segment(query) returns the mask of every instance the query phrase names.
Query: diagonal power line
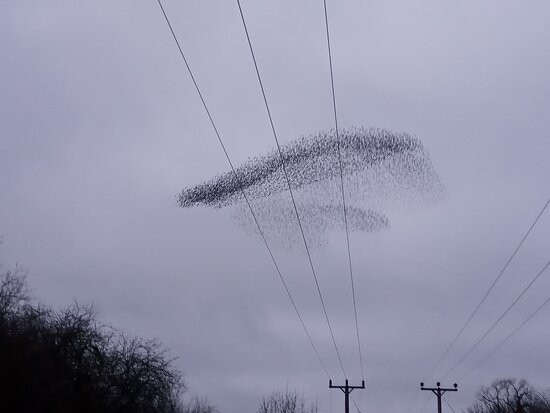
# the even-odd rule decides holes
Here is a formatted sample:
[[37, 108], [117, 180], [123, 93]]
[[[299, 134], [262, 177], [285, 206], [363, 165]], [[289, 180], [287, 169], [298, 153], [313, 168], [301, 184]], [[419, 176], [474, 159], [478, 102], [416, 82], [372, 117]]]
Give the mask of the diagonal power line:
[[335, 132], [337, 140], [337, 148], [340, 176], [340, 182], [342, 199], [344, 223], [345, 225], [347, 251], [353, 304], [356, 332], [357, 343], [361, 372], [361, 377], [364, 378], [363, 358], [362, 353], [359, 329], [357, 311], [355, 288], [352, 262], [350, 244], [346, 202], [341, 154], [341, 141], [339, 133], [337, 110], [335, 92], [333, 68], [329, 24], [326, 0], [323, 0], [325, 22], [328, 58], [329, 63], [333, 110], [335, 127]]
[[479, 310], [512, 261], [535, 226], [547, 208], [550, 203], [550, 198], [549, 198], [529, 228], [515, 248], [512, 253], [486, 291], [466, 321], [452, 340], [441, 356], [432, 367], [426, 375], [425, 377], [429, 378], [439, 366], [443, 360], [449, 353]]
[[550, 265], [550, 260], [544, 266], [536, 275], [526, 286], [521, 292], [512, 302], [505, 310], [486, 331], [470, 348], [448, 372], [444, 377], [444, 379], [448, 378], [456, 369], [477, 347], [491, 332], [500, 322], [517, 303], [530, 288], [540, 277]]
[[444, 401], [450, 409], [451, 409], [452, 413], [456, 413], [455, 409], [452, 406], [449, 402], [446, 397], [442, 396], [444, 397], [442, 397]]
[[492, 356], [512, 338], [516, 334], [533, 318], [546, 306], [550, 303], [550, 296], [533, 312], [521, 323], [509, 334], [496, 346], [479, 361], [477, 364], [459, 379], [461, 380], [468, 376], [476, 370], [483, 364]]
[[330, 375], [317, 349], [298, 309], [288, 286], [277, 262], [274, 256], [247, 195], [243, 188], [242, 181], [238, 175], [211, 114], [188, 62], [163, 6], [161, 0], [157, 0], [158, 4], [160, 8], [181, 56], [208, 117], [220, 145], [229, 164], [240, 191], [250, 211], [257, 228], [284, 288], [309, 342], [323, 370], [329, 379]]
[[347, 377], [340, 353], [335, 338], [320, 287], [315, 268], [313, 262], [300, 217], [292, 188], [288, 174], [285, 161], [277, 135], [270, 109], [254, 52], [246, 23], [240, 2], [239, 0], [237, 2], [246, 37], [258, 80], [269, 121], [278, 152], [281, 166], [285, 179], [287, 183], [291, 199], [299, 228], [304, 244], [307, 256], [312, 273], [328, 327], [343, 375]]

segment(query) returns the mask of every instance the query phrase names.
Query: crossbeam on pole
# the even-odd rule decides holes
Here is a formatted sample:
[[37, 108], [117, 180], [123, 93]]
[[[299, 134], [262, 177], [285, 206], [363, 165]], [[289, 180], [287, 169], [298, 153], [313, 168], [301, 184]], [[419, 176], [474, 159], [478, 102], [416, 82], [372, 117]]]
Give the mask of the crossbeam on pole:
[[349, 396], [351, 392], [355, 389], [365, 389], [365, 382], [363, 379], [361, 386], [350, 386], [347, 378], [345, 381], [345, 385], [333, 385], [331, 379], [329, 379], [329, 388], [336, 388], [341, 389], [345, 396], [345, 413], [349, 413]]

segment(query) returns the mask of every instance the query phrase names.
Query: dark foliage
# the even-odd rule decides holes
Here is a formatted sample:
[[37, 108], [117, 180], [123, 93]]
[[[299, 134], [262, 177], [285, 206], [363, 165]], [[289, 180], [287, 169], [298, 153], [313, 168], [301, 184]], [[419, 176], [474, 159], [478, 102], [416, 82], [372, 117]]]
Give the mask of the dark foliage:
[[157, 342], [130, 337], [99, 324], [92, 308], [75, 305], [57, 312], [42, 306], [29, 304], [28, 292], [22, 271], [16, 269], [0, 276], [0, 412], [51, 412], [154, 413], [164, 413], [180, 411], [179, 394], [183, 387], [180, 374], [171, 367], [170, 360]]
[[507, 379], [499, 379], [487, 386], [483, 386], [478, 393], [476, 400], [473, 404], [467, 411], [469, 413], [550, 413], [550, 394], [536, 389], [525, 380]]

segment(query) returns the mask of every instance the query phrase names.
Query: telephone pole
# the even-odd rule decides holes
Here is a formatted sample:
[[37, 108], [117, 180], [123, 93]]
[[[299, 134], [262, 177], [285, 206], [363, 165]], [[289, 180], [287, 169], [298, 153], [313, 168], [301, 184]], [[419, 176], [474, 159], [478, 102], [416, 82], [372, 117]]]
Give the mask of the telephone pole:
[[440, 386], [440, 382], [436, 383], [437, 387], [436, 388], [432, 388], [424, 387], [424, 383], [422, 382], [420, 383], [421, 387], [421, 390], [431, 391], [436, 395], [438, 404], [438, 413], [442, 413], [442, 410], [441, 399], [444, 393], [448, 391], [457, 391], [457, 384], [455, 383], [453, 384], [453, 388], [441, 388]]
[[345, 413], [349, 413], [349, 396], [351, 392], [355, 389], [364, 389], [365, 387], [365, 382], [366, 381], [362, 380], [362, 385], [360, 386], [349, 386], [347, 378], [345, 381], [345, 385], [341, 386], [336, 386], [338, 385], [333, 386], [332, 381], [333, 380], [329, 379], [329, 388], [338, 388], [343, 391], [343, 392], [345, 396]]

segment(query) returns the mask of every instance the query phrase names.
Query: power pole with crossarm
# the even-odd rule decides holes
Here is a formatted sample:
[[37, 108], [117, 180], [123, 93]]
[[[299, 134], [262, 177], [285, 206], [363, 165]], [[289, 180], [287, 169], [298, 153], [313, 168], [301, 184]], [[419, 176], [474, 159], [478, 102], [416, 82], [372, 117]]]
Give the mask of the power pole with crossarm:
[[441, 388], [440, 386], [440, 382], [436, 383], [437, 387], [435, 388], [430, 388], [424, 387], [424, 383], [422, 382], [420, 383], [421, 387], [421, 390], [430, 391], [431, 391], [436, 395], [438, 403], [438, 413], [442, 413], [442, 410], [441, 399], [444, 393], [448, 391], [457, 391], [457, 385], [458, 384], [454, 383], [453, 388]]
[[362, 380], [362, 385], [360, 386], [349, 386], [347, 378], [345, 381], [345, 385], [341, 386], [333, 386], [332, 381], [333, 380], [329, 379], [329, 388], [338, 388], [342, 390], [345, 395], [345, 413], [349, 413], [349, 396], [351, 392], [355, 389], [364, 389], [365, 387], [365, 382], [366, 381]]

